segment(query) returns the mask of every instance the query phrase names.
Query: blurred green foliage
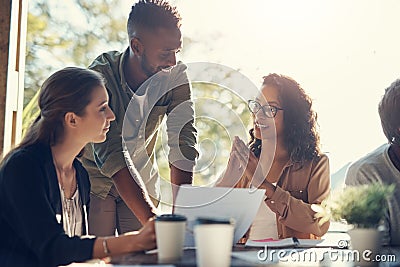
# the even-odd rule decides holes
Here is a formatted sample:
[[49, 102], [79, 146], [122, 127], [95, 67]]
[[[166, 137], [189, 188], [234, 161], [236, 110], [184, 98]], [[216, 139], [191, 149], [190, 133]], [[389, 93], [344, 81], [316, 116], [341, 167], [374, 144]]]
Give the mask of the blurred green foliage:
[[344, 191], [337, 195], [332, 199], [328, 205], [331, 211], [332, 217], [333, 219], [338, 220], [344, 219], [349, 223], [361, 228], [376, 228], [381, 220], [382, 220], [387, 209], [388, 200], [392, 195], [395, 189], [394, 185], [385, 185], [377, 183], [370, 184], [355, 186], [349, 186], [344, 189]]
[[[236, 135], [247, 141], [249, 137], [248, 132], [251, 122], [251, 116], [247, 108], [246, 102], [234, 92], [219, 85], [201, 82], [192, 82], [193, 98], [195, 104], [196, 122], [196, 127], [198, 131], [198, 148], [200, 155], [195, 168], [194, 181], [194, 185], [205, 186], [211, 186], [220, 176], [226, 167], [229, 157], [233, 137]], [[160, 174], [164, 180], [169, 181], [169, 169], [167, 159], [165, 155], [167, 155], [165, 121], [161, 128], [161, 134], [157, 141], [157, 161]]]
[[[53, 72], [67, 66], [78, 66], [85, 67], [104, 50], [118, 50], [127, 46], [126, 27], [126, 18], [120, 15], [122, 11], [118, 9], [120, 0], [69, 0], [63, 1], [31, 0], [29, 4], [27, 32], [25, 87], [23, 121], [23, 134], [32, 121], [38, 115], [37, 94], [43, 81]], [[128, 9], [124, 13], [129, 14]]]

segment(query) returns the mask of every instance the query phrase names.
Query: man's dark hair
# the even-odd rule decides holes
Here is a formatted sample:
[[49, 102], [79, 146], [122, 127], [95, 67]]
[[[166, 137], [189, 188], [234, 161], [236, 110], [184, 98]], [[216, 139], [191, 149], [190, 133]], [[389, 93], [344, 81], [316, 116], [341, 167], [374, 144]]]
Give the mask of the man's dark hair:
[[171, 6], [168, 2], [161, 0], [141, 0], [133, 5], [128, 19], [127, 26], [127, 30], [129, 38], [131, 39], [135, 36], [136, 32], [140, 29], [150, 30], [155, 30], [159, 28], [180, 28], [181, 24], [181, 19], [180, 15], [176, 9], [176, 7]]
[[400, 79], [395, 80], [385, 91], [385, 93], [380, 102], [378, 109], [384, 134], [390, 143], [400, 145], [400, 131], [399, 133], [400, 124]]

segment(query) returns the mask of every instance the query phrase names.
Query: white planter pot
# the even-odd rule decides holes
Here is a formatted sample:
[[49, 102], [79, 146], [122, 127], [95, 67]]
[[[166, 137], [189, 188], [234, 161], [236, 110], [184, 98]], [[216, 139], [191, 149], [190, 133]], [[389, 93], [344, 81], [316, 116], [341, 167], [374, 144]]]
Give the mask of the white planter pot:
[[376, 256], [380, 253], [381, 245], [381, 232], [374, 228], [355, 228], [348, 231], [349, 237], [350, 235], [351, 247], [352, 251], [357, 251], [357, 255], [359, 256], [359, 261], [354, 262], [355, 266], [359, 265], [360, 266], [378, 266], [379, 264], [378, 262], [374, 261]]

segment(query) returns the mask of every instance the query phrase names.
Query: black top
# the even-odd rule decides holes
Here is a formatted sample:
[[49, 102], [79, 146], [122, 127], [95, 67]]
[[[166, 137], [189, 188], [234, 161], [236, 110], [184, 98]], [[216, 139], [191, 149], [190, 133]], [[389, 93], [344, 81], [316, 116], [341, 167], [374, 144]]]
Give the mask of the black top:
[[[68, 237], [63, 230], [62, 217], [59, 224], [55, 215], [62, 216], [61, 197], [56, 173], [50, 148], [48, 145], [36, 144], [25, 148], [16, 150], [3, 164], [0, 169], [0, 266], [51, 266], [66, 265], [73, 262], [85, 261], [91, 258], [95, 239], [82, 239], [78, 237]], [[76, 170], [76, 175], [82, 209], [85, 204], [88, 211], [89, 203], [90, 185], [88, 174], [79, 161], [75, 159], [73, 164]], [[86, 229], [84, 224], [81, 229]]]

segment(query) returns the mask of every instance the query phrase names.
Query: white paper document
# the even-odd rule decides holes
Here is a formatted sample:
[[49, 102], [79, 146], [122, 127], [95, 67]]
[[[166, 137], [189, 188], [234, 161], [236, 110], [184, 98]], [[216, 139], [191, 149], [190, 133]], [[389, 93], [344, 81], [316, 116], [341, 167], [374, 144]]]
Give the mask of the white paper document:
[[348, 248], [349, 244], [350, 237], [345, 233], [334, 233], [336, 234], [326, 235], [321, 239], [298, 239], [294, 237], [292, 238], [288, 238], [276, 240], [247, 240], [245, 246], [250, 247], [259, 247], [280, 248], [291, 247], [306, 248], [319, 247], [344, 248]]
[[234, 244], [244, 235], [252, 223], [261, 203], [265, 196], [265, 190], [261, 189], [256, 190], [247, 188], [234, 188], [181, 186], [177, 195], [175, 204], [174, 213], [184, 215], [188, 218], [188, 225], [185, 240], [185, 247], [195, 247], [193, 229], [194, 222], [198, 217], [231, 218], [235, 220]]

